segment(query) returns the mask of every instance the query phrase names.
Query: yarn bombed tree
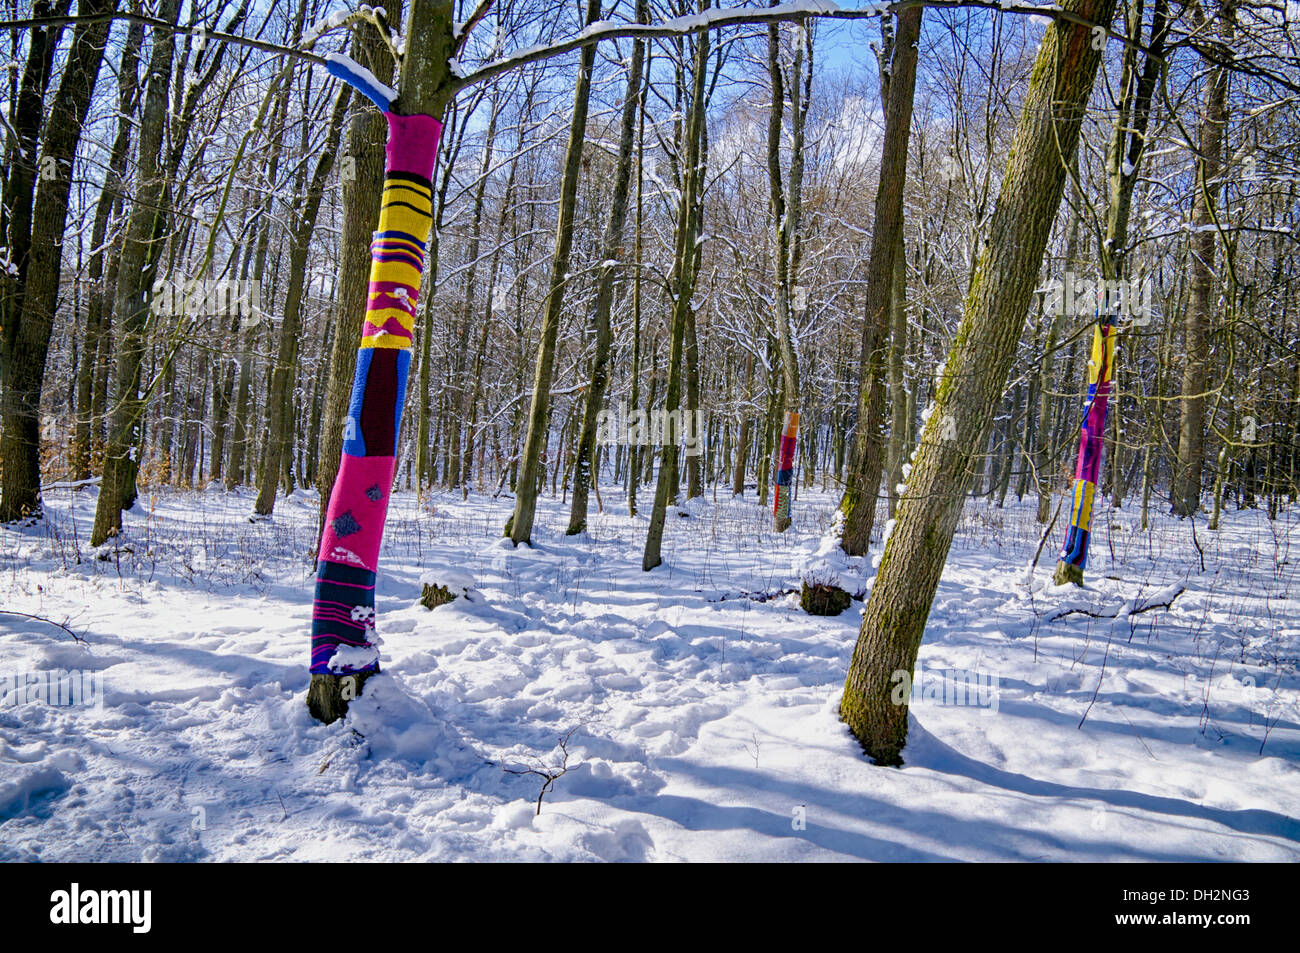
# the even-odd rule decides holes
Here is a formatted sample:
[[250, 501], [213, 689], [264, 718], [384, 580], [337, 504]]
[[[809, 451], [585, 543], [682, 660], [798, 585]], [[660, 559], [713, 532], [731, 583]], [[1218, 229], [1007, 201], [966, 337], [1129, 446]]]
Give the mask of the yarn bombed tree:
[[329, 723], [345, 714], [350, 700], [360, 694], [365, 680], [380, 669], [375, 639], [375, 594], [378, 558], [396, 466], [396, 446], [409, 371], [417, 302], [432, 221], [432, 180], [442, 128], [441, 117], [457, 86], [449, 64], [457, 50], [451, 3], [416, 0], [410, 6], [406, 32], [408, 39], [396, 93], [345, 56], [329, 57], [328, 71], [354, 86], [383, 111], [389, 127], [380, 217], [372, 244], [368, 298], [346, 422], [340, 468], [332, 488], [317, 557], [317, 578], [313, 613], [308, 708], [317, 719]]
[[1093, 503], [1099, 476], [1109, 395], [1114, 367], [1115, 341], [1115, 327], [1113, 316], [1102, 315], [1094, 328], [1092, 351], [1088, 367], [1089, 384], [1081, 433], [1069, 522], [1064, 543], [1054, 575], [1055, 585], [1071, 583], [1082, 586], [1091, 528]]
[[[379, 665], [374, 632], [377, 563], [394, 472], [396, 443], [409, 366], [415, 309], [431, 222], [429, 200], [443, 113], [458, 91], [525, 65], [618, 37], [677, 36], [735, 26], [789, 20], [870, 18], [891, 12], [890, 7], [812, 9], [800, 3], [708, 10], [707, 0], [700, 0], [700, 10], [656, 24], [597, 22], [565, 40], [512, 52], [465, 75], [457, 61], [463, 46], [494, 3], [480, 0], [466, 22], [457, 24], [453, 0], [411, 0], [396, 93], [344, 56], [329, 57], [329, 71], [354, 85], [384, 112], [390, 129], [379, 231], [372, 246], [369, 297], [352, 388], [340, 471], [333, 485], [319, 551], [308, 708], [321, 721], [337, 720]], [[777, 518], [788, 517], [798, 416], [791, 413], [784, 427], [776, 504]], [[1114, 11], [1114, 0], [1067, 0], [1066, 16], [1108, 24]], [[1087, 84], [1064, 83], [1085, 102], [1098, 57], [1071, 40], [1069, 57], [1087, 57]], [[982, 378], [999, 385], [1006, 375], [1004, 366]], [[914, 589], [927, 590], [926, 609], [934, 593], [928, 576]], [[1002, 7], [1040, 16], [1041, 6]], [[1062, 135], [1051, 136], [1054, 158], [1060, 152]], [[1079, 122], [1073, 119], [1068, 143], [1072, 149]], [[1054, 22], [1054, 32], [1083, 29]], [[861, 741], [866, 739], [852, 718], [845, 717]], [[1045, 235], [1032, 256], [1040, 257]]]
[[791, 411], [785, 411], [784, 423], [779, 446], [779, 458], [776, 476], [773, 512], [778, 530], [783, 530], [791, 525], [791, 501], [793, 489], [794, 463], [799, 415]]

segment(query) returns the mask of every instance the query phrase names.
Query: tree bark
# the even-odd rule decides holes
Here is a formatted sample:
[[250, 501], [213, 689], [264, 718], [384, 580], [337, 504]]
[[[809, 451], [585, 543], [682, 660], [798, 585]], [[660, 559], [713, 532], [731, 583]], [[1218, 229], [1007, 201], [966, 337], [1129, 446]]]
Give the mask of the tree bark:
[[[103, 474], [90, 543], [96, 547], [122, 530], [122, 512], [135, 502], [144, 398], [141, 388], [141, 364], [147, 346], [146, 331], [149, 317], [152, 279], [161, 225], [166, 215], [161, 203], [166, 189], [166, 172], [160, 161], [168, 111], [169, 87], [173, 63], [174, 35], [168, 28], [155, 28], [137, 147], [137, 184], [121, 254], [113, 314], [121, 330], [115, 373], [117, 402], [110, 415]], [[158, 16], [169, 24], [178, 22], [180, 0], [161, 0]]]
[[[569, 278], [568, 274], [578, 182], [586, 129], [595, 46], [582, 48], [573, 102], [573, 112], [563, 174], [554, 252], [534, 375], [527, 431], [520, 463], [514, 512], [510, 522], [510, 537], [513, 543], [531, 542], [539, 484], [539, 467], [541, 455], [548, 441], [549, 393], [553, 379], [556, 344], [564, 298]], [[585, 23], [590, 26], [600, 20], [600, 0], [588, 0]]]
[[869, 548], [884, 462], [885, 372], [890, 336], [890, 304], [895, 262], [902, 239], [903, 203], [915, 83], [917, 48], [924, 7], [918, 6], [900, 11], [888, 86], [886, 120], [867, 279], [865, 311], [860, 356], [858, 411], [852, 466], [842, 502], [843, 520], [841, 546], [848, 555], [864, 555]]
[[[593, 478], [591, 465], [596, 453], [597, 418], [604, 402], [609, 376], [609, 360], [612, 341], [611, 316], [615, 281], [621, 268], [619, 259], [623, 257], [624, 234], [628, 207], [636, 121], [641, 90], [645, 43], [638, 39], [634, 44], [622, 111], [619, 147], [609, 216], [603, 241], [602, 262], [598, 276], [595, 309], [596, 338], [590, 383], [588, 387], [575, 466], [570, 521], [566, 532], [570, 535], [582, 532], [586, 526], [589, 484]], [[638, 20], [646, 17], [646, 1], [638, 0]]]
[[[1186, 354], [1181, 391], [1178, 447], [1172, 493], [1172, 513], [1181, 517], [1194, 515], [1200, 506], [1205, 447], [1205, 407], [1209, 377], [1209, 326], [1216, 308], [1217, 281], [1214, 269], [1218, 236], [1218, 194], [1222, 191], [1223, 147], [1227, 122], [1227, 89], [1230, 71], [1219, 65], [1210, 65], [1207, 79], [1206, 102], [1196, 163], [1196, 187], [1192, 220], [1189, 296], [1184, 328], [1184, 349]], [[1219, 13], [1221, 35], [1230, 40], [1233, 32], [1234, 0], [1223, 0]]]
[[[878, 764], [899, 765], [907, 734], [907, 691], [930, 608], [956, 527], [977, 455], [987, 442], [989, 421], [998, 405], [1033, 295], [1041, 260], [1062, 196], [1067, 169], [1078, 144], [1080, 126], [1102, 54], [1090, 29], [1056, 20], [1048, 26], [1032, 71], [1023, 109], [1010, 149], [1007, 169], [954, 341], [925, 427], [912, 474], [868, 600], [839, 712], [866, 752]], [[1109, 25], [1116, 0], [1067, 0], [1064, 9], [1091, 22]]]

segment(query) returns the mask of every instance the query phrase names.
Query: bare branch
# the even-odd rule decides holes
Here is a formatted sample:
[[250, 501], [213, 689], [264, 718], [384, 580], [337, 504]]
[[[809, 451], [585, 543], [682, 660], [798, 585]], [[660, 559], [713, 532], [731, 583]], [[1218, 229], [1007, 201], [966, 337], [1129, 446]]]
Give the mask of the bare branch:
[[209, 29], [203, 24], [185, 25], [138, 13], [119, 11], [120, 12], [88, 15], [70, 15], [51, 17], [34, 17], [0, 20], [0, 30], [35, 29], [72, 24], [86, 24], [105, 21], [120, 20], [139, 23], [152, 28], [190, 35], [202, 35], [209, 40], [245, 46], [271, 53], [307, 60], [323, 67], [328, 63], [325, 58], [304, 48], [292, 47], [248, 37]]
[[1111, 29], [1108, 24], [1098, 24], [1055, 6], [1008, 0], [895, 0], [852, 9], [841, 8], [830, 0], [793, 0], [765, 8], [748, 7], [715, 8], [704, 13], [689, 14], [650, 24], [604, 22], [587, 27], [569, 39], [519, 50], [484, 65], [463, 77], [461, 87], [477, 84], [518, 66], [551, 58], [603, 40], [626, 38], [674, 37], [725, 27], [806, 21], [810, 19], [855, 20], [871, 19], [920, 5], [940, 9], [980, 8], [1008, 13], [1056, 19], [1104, 31], [1107, 36], [1150, 55], [1151, 51], [1141, 44]]

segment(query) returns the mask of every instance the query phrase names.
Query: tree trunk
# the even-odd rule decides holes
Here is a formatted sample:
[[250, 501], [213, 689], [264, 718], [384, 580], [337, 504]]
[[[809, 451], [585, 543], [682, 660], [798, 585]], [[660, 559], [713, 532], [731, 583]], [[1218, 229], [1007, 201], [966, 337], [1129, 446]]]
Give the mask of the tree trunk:
[[[686, 458], [687, 484], [686, 499], [693, 499], [703, 495], [702, 482], [701, 457], [705, 435], [695, 430], [696, 411], [701, 409], [700, 358], [697, 331], [697, 312], [693, 306], [688, 312], [684, 346], [686, 401], [681, 416], [682, 434], [692, 433], [694, 443]], [[698, 258], [692, 269], [698, 273]]]
[[754, 360], [753, 352], [749, 351], [746, 355], [745, 375], [746, 379], [745, 402], [741, 410], [741, 417], [735, 452], [732, 485], [732, 493], [735, 498], [743, 496], [745, 485], [746, 462], [750, 449], [750, 443], [753, 419], [748, 403], [752, 400], [752, 391]]
[[907, 396], [904, 379], [904, 359], [907, 348], [906, 278], [906, 262], [902, 227], [898, 233], [898, 247], [895, 255], [890, 308], [891, 332], [888, 353], [888, 381], [891, 418], [888, 449], [888, 478], [889, 518], [894, 518], [899, 494], [896, 487], [903, 482], [903, 468], [909, 451], [906, 439], [907, 423]]
[[96, 204], [90, 239], [91, 256], [87, 266], [88, 288], [86, 303], [86, 323], [77, 386], [77, 418], [74, 437], [72, 468], [74, 480], [88, 479], [97, 463], [95, 459], [102, 406], [96, 399], [96, 387], [111, 339], [111, 330], [108, 325], [111, 308], [106, 308], [105, 266], [107, 233], [114, 206], [121, 198], [122, 181], [129, 153], [133, 116], [138, 99], [138, 60], [144, 29], [143, 24], [133, 21], [128, 26], [127, 36], [119, 59], [118, 74], [117, 127], [106, 165], [103, 184]]
[[[121, 330], [116, 363], [116, 404], [110, 416], [103, 475], [90, 542], [95, 547], [122, 530], [122, 511], [131, 507], [135, 500], [144, 399], [140, 368], [146, 348], [146, 328], [149, 317], [152, 279], [159, 241], [159, 231], [166, 216], [161, 202], [166, 191], [166, 172], [160, 163], [169, 103], [169, 84], [173, 65], [174, 35], [168, 28], [155, 28], [137, 148], [137, 185], [121, 253], [113, 314]], [[168, 24], [178, 22], [180, 0], [162, 0], [157, 15]]]
[[376, 240], [372, 243], [370, 281], [349, 406], [357, 411], [343, 446], [340, 466], [332, 485], [318, 555], [311, 652], [311, 680], [306, 703], [314, 717], [327, 722], [339, 717], [370, 675], [379, 670], [379, 654], [374, 642], [376, 573], [391, 489], [396, 473], [396, 455], [425, 250], [430, 236], [434, 200], [432, 179], [445, 110], [456, 89], [450, 63], [457, 49], [453, 4], [448, 0], [413, 0], [406, 25], [407, 44], [397, 98], [384, 114], [390, 130]]
[[[701, 221], [696, 212], [704, 171], [701, 167], [701, 147], [705, 117], [705, 94], [710, 35], [705, 31], [697, 38], [689, 113], [686, 120], [685, 149], [674, 254], [669, 360], [665, 404], [668, 415], [680, 409], [682, 384], [682, 364], [686, 326], [695, 282], [696, 240]], [[662, 441], [659, 472], [643, 557], [643, 570], [648, 571], [662, 564], [662, 540], [670, 492], [677, 474], [679, 442], [664, 435]], [[708, 9], [709, 0], [700, 0], [700, 13]]]
[[[19, 122], [32, 133], [19, 141], [31, 157], [14, 155], [4, 196], [10, 268], [0, 280], [0, 422], [0, 523], [40, 513], [40, 399], [61, 274], [62, 243], [73, 164], [81, 128], [93, 91], [110, 21], [77, 26], [65, 71], [52, 104], [40, 153], [39, 183], [35, 180], [37, 111], [29, 125], [25, 114]], [[48, 83], [51, 48], [33, 35], [23, 86], [22, 110], [26, 114]], [[111, 12], [117, 2], [86, 4], [97, 13]]]
[[[1217, 195], [1222, 191], [1222, 156], [1227, 120], [1227, 89], [1230, 71], [1219, 65], [1210, 65], [1207, 80], [1206, 104], [1196, 162], [1196, 187], [1192, 220], [1189, 296], [1184, 328], [1184, 348], [1186, 355], [1181, 392], [1178, 449], [1171, 499], [1173, 514], [1183, 517], [1194, 515], [1199, 510], [1205, 450], [1205, 405], [1209, 380], [1209, 326], [1216, 308], [1217, 279], [1214, 271], [1218, 225]], [[1229, 41], [1233, 33], [1233, 0], [1224, 0], [1220, 8], [1220, 31]]]
[[[424, 325], [420, 336], [415, 457], [416, 488], [419, 493], [432, 484], [435, 467], [435, 446], [441, 446], [443, 454], [443, 474], [446, 478], [450, 472], [447, 464], [452, 441], [446, 435], [448, 392], [444, 389], [440, 396], [441, 413], [439, 422], [442, 432], [437, 439], [430, 439], [432, 397], [430, 388], [433, 372], [433, 328], [432, 310], [437, 284], [437, 275], [440, 246], [440, 224], [450, 178], [444, 175], [442, 186], [436, 197], [434, 212], [434, 224], [425, 263], [427, 292], [424, 314]], [[446, 371], [450, 377], [454, 372], [454, 367], [449, 366]], [[452, 124], [454, 129], [456, 112], [452, 114]], [[459, 135], [464, 136], [463, 123]], [[452, 341], [453, 348], [459, 342]]]
[[[793, 491], [793, 463], [796, 450], [800, 395], [799, 367], [792, 334], [792, 285], [798, 274], [797, 246], [800, 222], [803, 157], [803, 133], [807, 104], [801, 101], [805, 50], [811, 62], [811, 33], [800, 23], [799, 31], [804, 43], [796, 42], [790, 87], [793, 134], [789, 198], [785, 192], [780, 164], [782, 135], [784, 126], [785, 86], [780, 60], [780, 23], [771, 23], [768, 29], [768, 69], [771, 92], [767, 146], [767, 160], [770, 208], [774, 231], [773, 249], [775, 316], [785, 404], [774, 504], [774, 529], [783, 533], [791, 524], [791, 495]], [[811, 65], [809, 61], [807, 83], [811, 83]]]
[[919, 35], [924, 7], [918, 6], [900, 11], [887, 92], [886, 120], [867, 279], [865, 312], [860, 357], [858, 411], [852, 466], [842, 503], [843, 521], [841, 546], [848, 555], [864, 555], [869, 547], [884, 462], [885, 370], [890, 334], [890, 304], [895, 262], [901, 243], [905, 186]]
[[[956, 527], [977, 455], [987, 442], [989, 421], [1001, 400], [1004, 384], [1025, 324], [1045, 246], [1062, 197], [1066, 170], [1078, 143], [1081, 122], [1101, 57], [1090, 29], [1058, 19], [1048, 26], [1033, 68], [1023, 110], [1010, 149], [1006, 173], [951, 350], [925, 428], [907, 490], [900, 501], [896, 524], [885, 548], [864, 615], [840, 707], [841, 716], [869, 756], [878, 764], [899, 765], [907, 734], [907, 691], [930, 608]], [[1110, 24], [1116, 0], [1067, 0], [1063, 9], [1092, 23]]]
[[[107, 19], [80, 25], [75, 29], [68, 61], [51, 107], [40, 158], [41, 178], [36, 189], [32, 213], [29, 258], [18, 262], [19, 287], [7, 296], [3, 369], [3, 436], [0, 440], [0, 521], [15, 519], [40, 509], [40, 406], [48, 352], [60, 287], [63, 241], [75, 154], [103, 56], [112, 21]], [[89, 15], [112, 13], [118, 0], [87, 0], [78, 10]]]
[[[350, 120], [345, 152], [348, 174], [341, 175], [342, 223], [339, 244], [339, 269], [336, 287], [335, 330], [326, 373], [327, 377], [318, 459], [319, 523], [317, 538], [323, 532], [326, 512], [340, 461], [357, 356], [368, 299], [369, 249], [380, 208], [385, 156], [385, 121], [380, 111], [362, 108]], [[359, 34], [355, 55], [359, 63], [369, 69], [382, 83], [391, 81], [393, 68], [392, 56], [374, 30], [366, 30]], [[384, 4], [393, 23], [401, 22], [404, 0], [391, 0]]]
[[[597, 280], [595, 311], [596, 338], [590, 383], [587, 392], [575, 467], [570, 519], [566, 534], [573, 535], [585, 531], [588, 506], [589, 482], [600, 475], [591, 473], [591, 464], [596, 454], [597, 419], [604, 402], [609, 376], [609, 360], [612, 338], [610, 319], [616, 276], [620, 269], [619, 260], [623, 255], [624, 233], [628, 207], [636, 121], [641, 89], [645, 43], [638, 39], [634, 44], [622, 112], [618, 155], [610, 211], [603, 242], [602, 263]], [[646, 1], [638, 0], [638, 20], [646, 18]]]
[[307, 257], [326, 183], [333, 168], [343, 124], [351, 97], [351, 89], [345, 85], [338, 93], [323, 147], [317, 157], [315, 169], [305, 194], [300, 201], [291, 235], [287, 292], [271, 386], [267, 396], [269, 421], [267, 463], [254, 507], [254, 514], [261, 516], [271, 515], [274, 507], [282, 469], [289, 461], [290, 436], [293, 425], [291, 398], [296, 378], [298, 343], [301, 325], [302, 302], [307, 271]]
[[[548, 441], [549, 393], [553, 377], [556, 345], [564, 298], [568, 283], [568, 269], [573, 237], [573, 226], [591, 86], [591, 76], [595, 59], [595, 46], [586, 46], [580, 53], [579, 71], [575, 87], [571, 125], [561, 185], [561, 194], [552, 267], [536, 361], [527, 430], [520, 465], [514, 512], [510, 524], [510, 538], [515, 545], [531, 541], [539, 483], [539, 466], [541, 454]], [[586, 22], [590, 26], [600, 20], [600, 0], [587, 0]]]

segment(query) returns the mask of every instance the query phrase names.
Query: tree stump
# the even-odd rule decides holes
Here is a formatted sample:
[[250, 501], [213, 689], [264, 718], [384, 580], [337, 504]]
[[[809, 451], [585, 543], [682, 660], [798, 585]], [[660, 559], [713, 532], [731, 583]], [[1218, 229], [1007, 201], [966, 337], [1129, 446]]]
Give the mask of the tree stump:
[[802, 584], [801, 599], [801, 606], [809, 615], [826, 616], [838, 615], [848, 608], [852, 598], [847, 591], [837, 586], [825, 583], [810, 583], [806, 581]]
[[419, 601], [426, 609], [431, 610], [452, 601], [457, 598], [456, 594], [451, 592], [448, 586], [437, 584], [424, 583], [422, 587], [422, 594]]
[[1057, 564], [1053, 579], [1054, 584], [1059, 586], [1068, 583], [1082, 587], [1084, 576], [1083, 569], [1061, 559]]
[[325, 724], [330, 724], [346, 715], [350, 701], [361, 695], [364, 683], [371, 676], [377, 673], [377, 669], [346, 674], [312, 673], [306, 701], [309, 710], [313, 717]]

